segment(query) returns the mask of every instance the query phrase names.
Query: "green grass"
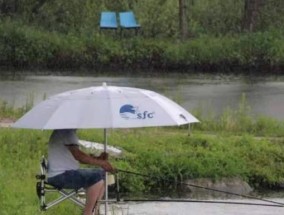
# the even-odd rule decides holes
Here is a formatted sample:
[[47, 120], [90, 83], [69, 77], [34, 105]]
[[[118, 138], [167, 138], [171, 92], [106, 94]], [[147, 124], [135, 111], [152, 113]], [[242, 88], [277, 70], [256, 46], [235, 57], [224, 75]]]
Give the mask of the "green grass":
[[[284, 123], [271, 118], [261, 117], [252, 118], [249, 112], [250, 109], [243, 98], [237, 110], [228, 110], [219, 116], [212, 114], [206, 115], [201, 111], [194, 113], [203, 123], [191, 125], [191, 135], [188, 135], [187, 127], [180, 127], [128, 129], [115, 129], [108, 132], [108, 144], [123, 148], [124, 154], [123, 158], [110, 159], [116, 168], [137, 172], [152, 176], [152, 180], [131, 175], [121, 174], [121, 191], [133, 195], [140, 193], [162, 193], [165, 189], [171, 193], [176, 192], [178, 181], [195, 178], [204, 178], [218, 179], [224, 177], [239, 177], [248, 182], [256, 188], [273, 188], [284, 181]], [[47, 144], [51, 131], [45, 131], [5, 128], [0, 128], [0, 190], [1, 214], [41, 214], [35, 190], [35, 176], [39, 171], [39, 162], [42, 155], [47, 155]], [[16, 109], [1, 102], [0, 109], [0, 118], [9, 118], [16, 119], [29, 109], [31, 105], [27, 105], [23, 108]], [[67, 202], [44, 213], [45, 214], [80, 214], [80, 209]], [[99, 142], [103, 142], [103, 131], [96, 129], [78, 131], [80, 139]]]
[[36, 193], [35, 185], [36, 183], [35, 175], [39, 172], [39, 162], [42, 155], [46, 153], [47, 146], [46, 142], [48, 139], [49, 132], [35, 131], [29, 130], [7, 129], [2, 128], [0, 131], [0, 156], [1, 160], [0, 165], [0, 188], [1, 214], [6, 215], [17, 214], [21, 215], [40, 214], [80, 214], [79, 209], [71, 204], [67, 202], [62, 205], [43, 213], [39, 212], [39, 202]]
[[[138, 192], [160, 192], [166, 187], [170, 192], [175, 192], [176, 186], [175, 182], [189, 178], [195, 178], [206, 177], [216, 179], [224, 177], [241, 177], [256, 187], [261, 186], [271, 187], [284, 180], [284, 140], [274, 142], [268, 139], [261, 139], [248, 135], [236, 136], [220, 134], [209, 135], [196, 130], [191, 136], [187, 136], [187, 130], [171, 128], [149, 128], [145, 129], [134, 129], [110, 130], [108, 134], [109, 144], [120, 147], [124, 150], [124, 158], [117, 159], [111, 158], [112, 163], [118, 168], [142, 173], [155, 177], [151, 181], [143, 178], [122, 174], [121, 185], [122, 191], [134, 194]], [[41, 131], [6, 128], [0, 128], [0, 155], [1, 159], [0, 168], [0, 199], [3, 209], [0, 214], [39, 214], [39, 205], [35, 191], [36, 175], [39, 171], [39, 161], [42, 155], [47, 154], [47, 143], [51, 131]], [[45, 213], [47, 214], [80, 214], [80, 210], [67, 202]], [[99, 130], [79, 130], [79, 138], [99, 142], [103, 140], [103, 132]]]

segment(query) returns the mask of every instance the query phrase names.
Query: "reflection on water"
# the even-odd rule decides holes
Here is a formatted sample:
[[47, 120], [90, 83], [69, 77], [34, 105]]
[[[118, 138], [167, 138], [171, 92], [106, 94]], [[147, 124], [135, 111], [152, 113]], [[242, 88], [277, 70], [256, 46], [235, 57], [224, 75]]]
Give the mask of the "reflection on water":
[[221, 112], [227, 107], [238, 108], [241, 96], [245, 94], [248, 102], [254, 114], [268, 116], [280, 119], [284, 119], [284, 77], [250, 79], [246, 77], [220, 76], [214, 76], [202, 75], [194, 76], [178, 74], [164, 75], [152, 75], [148, 74], [140, 74], [137, 76], [99, 76], [95, 77], [79, 76], [28, 76], [17, 79], [10, 79], [0, 80], [0, 100], [6, 101], [10, 104], [18, 107], [24, 105], [27, 101], [32, 100], [37, 103], [47, 97], [64, 91], [93, 86], [98, 86], [105, 82], [109, 85], [125, 86], [132, 87], [142, 88], [156, 91], [171, 98], [179, 103], [190, 111], [197, 108], [202, 108], [204, 112], [209, 112], [216, 113]]

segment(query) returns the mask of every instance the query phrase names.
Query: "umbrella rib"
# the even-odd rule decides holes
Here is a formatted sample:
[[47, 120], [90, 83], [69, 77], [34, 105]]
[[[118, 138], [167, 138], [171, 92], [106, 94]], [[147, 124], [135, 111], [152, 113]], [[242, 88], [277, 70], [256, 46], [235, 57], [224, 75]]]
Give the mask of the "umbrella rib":
[[108, 108], [109, 106], [109, 111], [108, 111], [110, 119], [111, 125], [110, 127], [114, 127], [113, 122], [113, 114], [111, 110], [112, 110], [112, 105], [110, 97], [109, 88], [108, 86], [104, 86], [107, 97], [108, 106], [107, 104]]
[[60, 106], [63, 102], [65, 100], [61, 100], [59, 104], [57, 104], [57, 106], [54, 110], [52, 114], [52, 117], [49, 117], [49, 118], [45, 124], [42, 129], [48, 129], [47, 126], [49, 123], [53, 118], [53, 117], [58, 110]]
[[[182, 124], [176, 122], [175, 117], [172, 113], [167, 111], [160, 99], [152, 99], [152, 101], [153, 101], [158, 104], [159, 104], [160, 108], [161, 106], [162, 108], [172, 120], [174, 123], [175, 124], [179, 126], [180, 125]], [[148, 97], [146, 98], [151, 98], [151, 94], [150, 96], [147, 91], [145, 91], [142, 93], [146, 96]], [[160, 94], [160, 96], [162, 96], [166, 99], [167, 99], [166, 97]], [[172, 101], [168, 99], [171, 103]], [[150, 93], [152, 93], [151, 91]]]

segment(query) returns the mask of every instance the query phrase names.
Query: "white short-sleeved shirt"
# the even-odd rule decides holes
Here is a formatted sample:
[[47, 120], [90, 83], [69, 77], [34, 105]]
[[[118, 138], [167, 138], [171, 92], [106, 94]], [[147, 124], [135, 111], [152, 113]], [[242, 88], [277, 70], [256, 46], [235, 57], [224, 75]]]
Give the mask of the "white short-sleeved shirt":
[[49, 141], [48, 152], [48, 177], [52, 177], [65, 172], [67, 170], [75, 170], [79, 168], [79, 162], [74, 158], [72, 154], [69, 150], [67, 146], [78, 145], [79, 145], [78, 138], [76, 134], [76, 130], [74, 129], [63, 129], [59, 130], [54, 130], [51, 136]]

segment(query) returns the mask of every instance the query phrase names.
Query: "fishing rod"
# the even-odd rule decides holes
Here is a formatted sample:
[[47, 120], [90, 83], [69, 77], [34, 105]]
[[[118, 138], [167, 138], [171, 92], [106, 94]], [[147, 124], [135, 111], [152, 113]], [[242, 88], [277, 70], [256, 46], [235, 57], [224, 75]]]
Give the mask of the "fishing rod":
[[[274, 201], [261, 198], [249, 195], [240, 194], [232, 192], [225, 191], [207, 187], [193, 184], [189, 183], [181, 182], [177, 182], [180, 184], [189, 186], [201, 189], [217, 192], [236, 196], [250, 199], [257, 200], [270, 203], [273, 203], [273, 205], [271, 204], [264, 204], [250, 203], [232, 202], [232, 203], [220, 201], [209, 201], [189, 200], [171, 200], [174, 202], [191, 202], [210, 203], [214, 203], [233, 204], [243, 204], [250, 205], [269, 206], [280, 207], [284, 207], [284, 203]], [[151, 178], [151, 179], [155, 178], [155, 177], [148, 175], [143, 174], [131, 171], [119, 169], [116, 170], [119, 172], [120, 172], [134, 175], [146, 178]], [[154, 201], [172, 201], [170, 200], [151, 200]], [[167, 179], [163, 179], [163, 180], [168, 182], [172, 182], [171, 180]], [[141, 200], [136, 200], [139, 201], [143, 201]]]

